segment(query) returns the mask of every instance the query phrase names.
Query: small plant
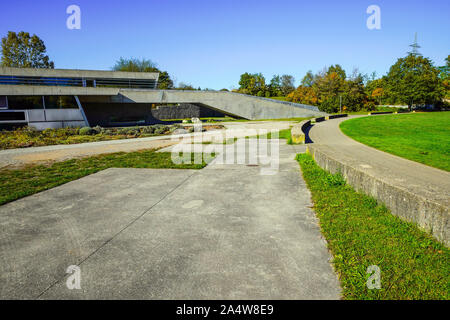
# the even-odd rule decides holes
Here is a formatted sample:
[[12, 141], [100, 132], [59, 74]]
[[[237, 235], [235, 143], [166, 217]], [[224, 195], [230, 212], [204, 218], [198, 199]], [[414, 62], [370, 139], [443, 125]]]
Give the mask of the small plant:
[[[332, 175], [319, 167], [309, 154], [301, 154], [296, 157], [300, 163], [303, 176], [311, 192], [315, 212], [319, 219], [322, 233], [328, 242], [328, 247], [334, 257], [332, 262], [339, 276], [342, 288], [343, 299], [398, 300], [406, 300], [415, 299], [420, 300], [449, 299], [449, 273], [448, 262], [450, 258], [449, 249], [412, 223], [404, 221], [394, 215], [383, 205], [379, 205], [375, 199], [357, 191], [345, 184], [340, 174]], [[381, 288], [373, 291], [367, 287], [367, 267], [376, 264], [381, 270]]]
[[340, 172], [335, 174], [330, 174], [326, 176], [326, 181], [329, 186], [341, 186], [346, 184], [346, 182], [344, 178]]
[[155, 129], [154, 133], [157, 134], [164, 134], [168, 132], [169, 130], [169, 126], [161, 125], [155, 125], [156, 128]]
[[92, 135], [95, 131], [90, 127], [83, 127], [79, 129], [79, 134], [82, 135]]
[[101, 127], [97, 125], [98, 126], [93, 127], [92, 130], [92, 134], [100, 134], [102, 133], [104, 129]]
[[116, 135], [116, 134], [113, 129], [109, 129], [103, 128], [102, 134], [108, 136]]
[[142, 126], [115, 128], [105, 128], [98, 126], [93, 127], [71, 128], [47, 129], [40, 131], [32, 127], [24, 127], [9, 131], [4, 130], [0, 132], [0, 149], [22, 148], [40, 146], [63, 144], [72, 144], [99, 141], [103, 141], [121, 139], [143, 137], [154, 135], [161, 135], [174, 132], [177, 128], [182, 128], [180, 124], [170, 125], [157, 124], [150, 126]]
[[141, 129], [141, 133], [146, 134], [153, 134], [155, 130], [154, 127], [150, 126], [145, 126], [147, 127], [142, 127]]

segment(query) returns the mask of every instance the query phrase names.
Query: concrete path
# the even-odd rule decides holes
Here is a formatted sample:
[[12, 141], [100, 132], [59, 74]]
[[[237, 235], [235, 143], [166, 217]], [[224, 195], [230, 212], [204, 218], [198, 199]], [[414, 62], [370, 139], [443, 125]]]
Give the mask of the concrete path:
[[160, 137], [141, 138], [94, 142], [78, 144], [35, 147], [3, 150], [0, 151], [0, 168], [7, 167], [18, 167], [29, 164], [33, 164], [52, 161], [62, 161], [74, 158], [78, 158], [92, 156], [109, 153], [122, 152], [131, 152], [146, 149], [154, 149], [166, 147], [175, 144], [166, 136]]
[[[387, 205], [393, 213], [416, 223], [430, 231], [441, 240], [447, 241], [450, 234], [448, 220], [450, 201], [450, 173], [445, 171], [402, 158], [364, 145], [344, 135], [338, 125], [349, 118], [341, 118], [314, 124], [309, 133], [314, 149], [326, 154], [330, 158], [367, 175], [358, 174], [358, 181], [356, 188], [364, 190]], [[388, 185], [390, 190], [398, 190], [394, 193], [383, 187]], [[366, 177], [375, 177], [372, 180]], [[400, 115], [390, 115], [395, 117]]]
[[[305, 299], [338, 299], [340, 295], [339, 282], [329, 262], [330, 257], [311, 208], [310, 194], [302, 178], [294, 156], [304, 148], [280, 144], [280, 168], [275, 175], [261, 175], [261, 167], [242, 164], [220, 165], [215, 161], [203, 170], [109, 169], [38, 194], [0, 206], [0, 298], [41, 299]], [[81, 290], [69, 290], [66, 286], [66, 268], [71, 265], [78, 265], [81, 270]]]
[[[439, 169], [428, 166], [409, 160], [369, 147], [354, 140], [343, 134], [339, 127], [340, 123], [348, 118], [341, 118], [315, 124], [311, 129], [309, 134], [316, 147], [325, 146], [332, 152], [346, 159], [350, 159], [362, 169], [374, 176], [382, 177], [387, 180], [402, 187], [422, 194], [426, 197], [437, 201], [444, 202], [450, 207], [450, 173]], [[351, 116], [350, 119], [359, 116]]]
[[[61, 161], [69, 159], [90, 156], [107, 153], [122, 152], [130, 152], [145, 149], [154, 149], [161, 148], [175, 144], [178, 141], [173, 141], [171, 136], [165, 135], [152, 137], [93, 142], [67, 145], [57, 145], [14, 149], [0, 150], [0, 168], [11, 166], [13, 167], [50, 161]], [[289, 128], [292, 122], [284, 121], [252, 121], [248, 122], [227, 122], [221, 123], [226, 129], [241, 130], [240, 137], [244, 137], [252, 131], [261, 129], [272, 130], [280, 130]], [[218, 132], [222, 133], [226, 130], [215, 130], [202, 133], [203, 140], [207, 141]], [[193, 134], [186, 134], [184, 135], [175, 135], [178, 137], [193, 136]]]

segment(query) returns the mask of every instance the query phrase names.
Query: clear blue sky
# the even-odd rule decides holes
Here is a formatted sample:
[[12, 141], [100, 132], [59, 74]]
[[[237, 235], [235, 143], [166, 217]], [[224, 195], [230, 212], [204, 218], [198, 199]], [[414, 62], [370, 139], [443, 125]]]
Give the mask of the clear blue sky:
[[[436, 65], [443, 65], [445, 59], [450, 52], [450, 0], [409, 1], [399, 0], [342, 1], [262, 0], [147, 0], [143, 1], [49, 0], [3, 0], [1, 6], [0, 35], [4, 36], [9, 31], [26, 31], [36, 34], [44, 40], [50, 57], [55, 63], [55, 68], [110, 69], [119, 57], [129, 57], [148, 58], [157, 63], [161, 69], [166, 70], [179, 82], [216, 89], [237, 87], [240, 74], [246, 72], [263, 72], [268, 82], [274, 74], [293, 74], [298, 83], [308, 70], [317, 71], [330, 64], [340, 64], [350, 73], [355, 66], [365, 73], [375, 71], [380, 75], [385, 74], [397, 58], [405, 55], [417, 31], [421, 54], [432, 59]], [[66, 9], [71, 3], [81, 7], [81, 30], [70, 30], [66, 28]], [[366, 26], [367, 15], [366, 10], [371, 3], [381, 7], [381, 30], [368, 30]]]

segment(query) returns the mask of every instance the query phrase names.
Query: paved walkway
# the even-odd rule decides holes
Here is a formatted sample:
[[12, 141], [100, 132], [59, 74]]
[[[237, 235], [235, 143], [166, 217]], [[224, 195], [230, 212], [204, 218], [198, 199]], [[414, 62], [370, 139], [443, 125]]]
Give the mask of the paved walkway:
[[[281, 144], [279, 170], [275, 175], [261, 175], [261, 166], [249, 166], [245, 164], [219, 165], [217, 160], [202, 170], [136, 169], [109, 169], [43, 192], [0, 206], [0, 269], [0, 298], [84, 299], [337, 299], [341, 296], [338, 280], [329, 262], [330, 257], [311, 208], [310, 193], [303, 180], [294, 156], [304, 148]], [[81, 290], [69, 290], [66, 286], [66, 267], [77, 264], [81, 270]]]
[[448, 244], [450, 233], [449, 215], [450, 201], [450, 172], [431, 167], [390, 154], [364, 145], [348, 137], [341, 132], [339, 124], [347, 118], [341, 118], [315, 124], [308, 133], [313, 142], [311, 149], [323, 166], [330, 166], [337, 171], [343, 168], [343, 174], [355, 188], [371, 195], [386, 205], [392, 213], [405, 219], [416, 223], [421, 227], [429, 231], [438, 239]]
[[[145, 149], [156, 149], [161, 148], [175, 144], [178, 141], [173, 141], [169, 135], [152, 137], [116, 140], [95, 142], [66, 145], [57, 145], [25, 148], [0, 150], [0, 168], [11, 166], [20, 166], [39, 162], [56, 161], [61, 161], [69, 159], [90, 156], [107, 153], [122, 152], [130, 152]], [[269, 130], [274, 129], [279, 130], [288, 128], [293, 122], [283, 121], [251, 121], [249, 122], [228, 122], [220, 123], [228, 129], [241, 130], [239, 137], [244, 137], [253, 130], [265, 129]], [[218, 132], [223, 133], [224, 129], [215, 131], [209, 131], [202, 134], [204, 140], [206, 141]], [[192, 136], [192, 134], [188, 134], [180, 136]]]
[[343, 134], [339, 127], [340, 123], [354, 117], [362, 117], [360, 116], [351, 116], [348, 118], [342, 118], [321, 122], [316, 124], [310, 129], [309, 134], [313, 142], [315, 147], [321, 148], [325, 147], [338, 158], [354, 164], [371, 175], [379, 177], [386, 181], [415, 193], [421, 194], [425, 197], [440, 202], [445, 203], [448, 208], [450, 205], [450, 173], [445, 171], [402, 158], [367, 146], [356, 141]]

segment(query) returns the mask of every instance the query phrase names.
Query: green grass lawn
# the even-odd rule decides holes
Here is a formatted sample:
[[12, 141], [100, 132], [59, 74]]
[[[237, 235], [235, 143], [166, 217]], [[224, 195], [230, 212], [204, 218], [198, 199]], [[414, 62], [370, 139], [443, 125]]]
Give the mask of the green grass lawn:
[[445, 170], [450, 172], [450, 112], [432, 112], [428, 113], [419, 113], [375, 116], [353, 119], [341, 123], [340, 127], [343, 132], [350, 137], [362, 143], [389, 153], [431, 166]]
[[187, 169], [202, 169], [207, 163], [197, 164], [185, 164], [177, 165], [172, 162], [171, 157], [171, 153], [158, 153], [153, 150], [145, 150], [127, 153], [123, 152], [118, 153], [106, 154], [79, 159], [73, 159], [54, 163], [50, 165], [34, 165], [19, 169], [0, 169], [0, 205], [35, 193], [55, 187], [68, 182], [108, 168], [164, 168]]
[[[193, 141], [192, 143], [194, 144], [198, 143], [199, 144], [216, 144], [214, 143], [223, 144], [233, 144], [239, 139], [236, 137], [232, 138], [230, 138], [225, 140], [216, 142], [217, 141], [207, 141], [197, 142]], [[279, 131], [278, 132], [278, 139], [288, 139], [287, 143], [292, 145], [291, 129], [284, 129]], [[268, 139], [272, 139], [272, 135], [271, 131], [268, 131], [266, 135], [250, 136], [246, 136], [245, 139], [252, 138], [264, 139], [264, 138]]]
[[[321, 169], [308, 154], [297, 155], [306, 183], [311, 191], [315, 211], [320, 221], [320, 226], [333, 256], [333, 264], [339, 276], [344, 299], [450, 299], [450, 250], [427, 233], [422, 231], [414, 224], [406, 222], [393, 215], [384, 206], [378, 205], [375, 199], [358, 192], [346, 184], [342, 176], [331, 174]], [[377, 265], [381, 270], [381, 289], [367, 289], [366, 282], [369, 276], [366, 272], [369, 265]]]
[[[283, 129], [278, 131], [278, 139], [291, 139], [291, 129]], [[272, 139], [272, 132], [268, 130], [267, 135], [259, 135], [258, 138], [262, 138], [267, 137], [267, 139]]]
[[[289, 140], [287, 142], [288, 144], [292, 144], [291, 129], [283, 129], [278, 131], [278, 139], [285, 139]], [[266, 135], [258, 135], [257, 138], [260, 139], [264, 139], [264, 138], [268, 139], [272, 139], [272, 132], [270, 131], [268, 131]], [[246, 138], [256, 138], [256, 136], [251, 137], [247, 136]]]
[[270, 99], [272, 99], [282, 101], [288, 101], [287, 98], [288, 97], [281, 96], [279, 97], [270, 97]]

